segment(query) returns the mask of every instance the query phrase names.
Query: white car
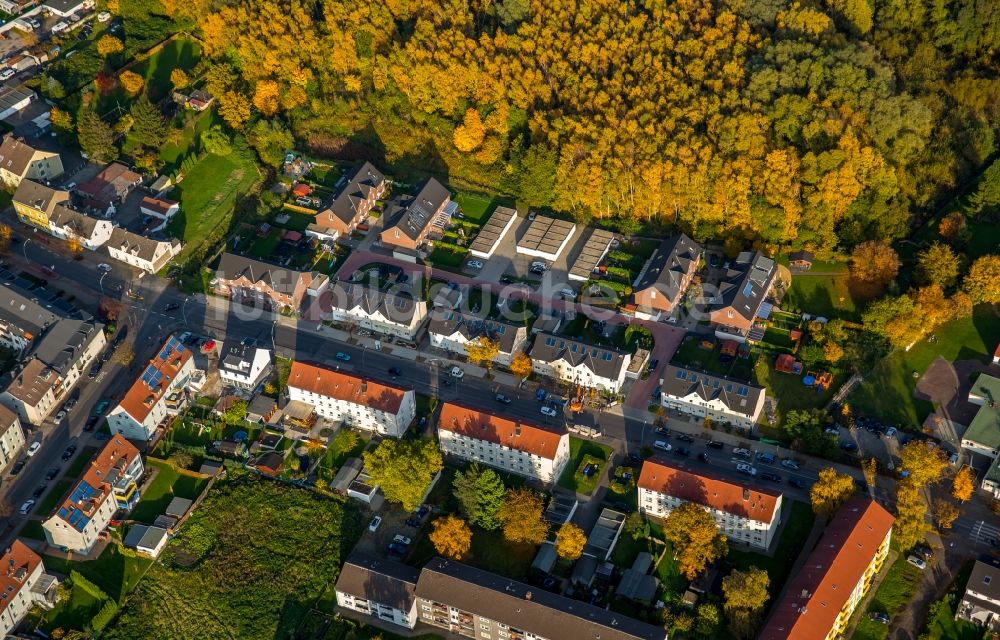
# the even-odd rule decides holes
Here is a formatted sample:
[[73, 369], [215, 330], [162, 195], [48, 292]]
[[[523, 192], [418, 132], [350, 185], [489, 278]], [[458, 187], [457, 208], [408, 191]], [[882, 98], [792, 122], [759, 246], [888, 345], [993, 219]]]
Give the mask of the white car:
[[16, 72], [10, 68], [6, 68], [2, 70], [4, 71], [0, 71], [0, 80], [6, 80], [14, 76]]
[[736, 465], [736, 470], [742, 473], [752, 476], [757, 476], [757, 470], [752, 466], [748, 464], [744, 463], [740, 463]]
[[26, 454], [28, 457], [32, 457], [41, 447], [41, 443], [36, 441], [31, 444], [27, 449]]
[[572, 300], [576, 297], [576, 293], [572, 288], [566, 287], [559, 292], [564, 298]]
[[789, 469], [798, 470], [800, 465], [795, 460], [789, 459], [782, 460], [781, 465]]
[[889, 427], [886, 431], [884, 435], [888, 438], [894, 437], [898, 430], [894, 427]]
[[113, 269], [112, 268], [109, 264], [105, 263], [101, 263], [98, 265], [98, 269], [105, 273], [109, 272]]
[[25, 515], [29, 513], [35, 504], [35, 499], [29, 499], [24, 502], [21, 506], [19, 510], [20, 514]]
[[472, 269], [482, 269], [484, 265], [482, 261], [476, 260], [471, 260], [467, 262], [467, 266]]
[[98, 22], [103, 23], [109, 21], [113, 15], [107, 11], [102, 11], [98, 13], [96, 18]]
[[837, 428], [833, 427], [829, 427], [824, 430], [825, 433], [831, 435], [838, 436], [840, 432]]
[[401, 534], [396, 534], [393, 539], [394, 542], [404, 545], [410, 545], [412, 542], [411, 538], [408, 537]]
[[748, 459], [752, 459], [753, 455], [751, 451], [745, 448], [735, 447], [732, 452], [734, 456]]
[[924, 560], [914, 555], [907, 556], [907, 562], [919, 569], [924, 570], [927, 566]]
[[541, 407], [541, 414], [551, 417], [555, 417], [559, 414], [553, 407], [546, 405]]
[[51, 29], [51, 33], [55, 34], [64, 31], [69, 28], [68, 24], [62, 21], [60, 21], [53, 25]]
[[382, 518], [379, 516], [375, 516], [371, 521], [368, 527], [369, 532], [374, 532], [378, 529], [382, 522]]
[[65, 410], [60, 410], [56, 415], [53, 421], [57, 424], [61, 423], [65, 418], [67, 415], [67, 411]]
[[465, 376], [464, 370], [457, 366], [454, 366], [450, 371], [451, 376], [457, 379], [461, 379]]
[[654, 443], [654, 448], [663, 451], [668, 452], [672, 450], [672, 446], [664, 440], [656, 440]]

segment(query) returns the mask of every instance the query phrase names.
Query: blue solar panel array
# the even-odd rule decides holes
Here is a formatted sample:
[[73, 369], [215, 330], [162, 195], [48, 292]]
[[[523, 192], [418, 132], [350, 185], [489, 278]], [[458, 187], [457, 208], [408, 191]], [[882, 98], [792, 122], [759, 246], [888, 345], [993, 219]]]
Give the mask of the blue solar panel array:
[[182, 353], [185, 348], [181, 342], [174, 336], [171, 336], [164, 346], [158, 358], [165, 361], [170, 358], [171, 355], [175, 353]]
[[154, 389], [158, 387], [159, 383], [162, 378], [162, 373], [154, 365], [149, 364], [143, 374], [142, 380], [150, 389]]

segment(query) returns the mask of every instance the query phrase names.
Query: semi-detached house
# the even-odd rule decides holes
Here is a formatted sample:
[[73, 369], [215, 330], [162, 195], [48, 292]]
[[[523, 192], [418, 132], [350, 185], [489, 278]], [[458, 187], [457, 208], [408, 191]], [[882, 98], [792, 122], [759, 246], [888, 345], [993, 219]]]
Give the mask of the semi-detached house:
[[718, 293], [708, 307], [710, 321], [715, 329], [716, 336], [723, 340], [730, 339], [743, 343], [748, 339], [763, 339], [763, 329], [755, 327], [756, 318], [766, 318], [770, 312], [770, 306], [766, 302], [777, 274], [775, 261], [758, 251], [754, 253], [746, 252], [741, 253], [720, 281]]
[[224, 253], [221, 259], [212, 284], [216, 293], [235, 301], [246, 302], [263, 306], [298, 311], [307, 297], [315, 297], [321, 294], [329, 282], [329, 277], [318, 272], [300, 272], [230, 253]]
[[636, 307], [636, 317], [648, 319], [656, 319], [672, 313], [682, 299], [696, 272], [703, 254], [703, 248], [684, 233], [665, 239], [653, 254], [636, 280], [633, 284], [633, 303]]
[[538, 333], [535, 337], [530, 353], [534, 369], [537, 373], [587, 388], [593, 388], [613, 392], [620, 392], [632, 357], [630, 353], [612, 348], [603, 347], [546, 333]]
[[639, 509], [649, 517], [664, 518], [674, 509], [687, 502], [701, 506], [713, 517], [722, 533], [732, 540], [766, 550], [775, 538], [781, 523], [782, 494], [774, 490], [740, 484], [708, 471], [692, 472], [665, 458], [655, 457], [644, 461], [639, 480]]
[[431, 346], [468, 356], [467, 345], [483, 338], [489, 339], [497, 344], [498, 352], [493, 361], [503, 365], [510, 365], [514, 356], [522, 351], [527, 343], [527, 330], [524, 325], [485, 318], [472, 314], [466, 315], [460, 312], [447, 309], [435, 309], [430, 313], [431, 318], [428, 324], [428, 330]]
[[417, 618], [415, 592], [420, 570], [393, 560], [354, 550], [348, 558], [340, 572], [335, 589], [338, 606], [405, 628], [414, 628]]
[[385, 292], [366, 285], [354, 283], [337, 282], [330, 286], [324, 298], [329, 302], [323, 305], [329, 312], [330, 319], [336, 322], [352, 322], [363, 328], [382, 334], [397, 336], [409, 340], [415, 340], [427, 317], [427, 303], [411, 296]]
[[229, 339], [223, 344], [218, 363], [218, 369], [220, 377], [225, 384], [239, 388], [251, 390], [259, 386], [272, 371], [271, 352], [246, 341], [239, 341], [235, 339]]
[[728, 424], [745, 429], [752, 429], [759, 419], [763, 410], [766, 392], [764, 388], [748, 383], [668, 364], [662, 369], [661, 402], [665, 408], [701, 418], [706, 417], [719, 424]]
[[439, 415], [438, 426], [439, 445], [444, 454], [468, 461], [475, 462], [511, 473], [548, 483], [557, 481], [569, 460], [569, 438], [565, 429], [538, 425], [486, 412], [460, 404], [448, 402], [443, 404]]
[[358, 376], [301, 362], [294, 362], [291, 368], [287, 383], [289, 400], [303, 402], [314, 407], [316, 414], [333, 421], [343, 421], [347, 426], [398, 438], [403, 436], [415, 417], [415, 390], [366, 379]]
[[394, 199], [387, 207], [383, 218], [386, 222], [380, 237], [382, 243], [390, 247], [414, 251], [425, 241], [432, 230], [436, 227], [440, 230], [450, 217], [448, 205], [451, 201], [451, 194], [440, 182], [430, 177], [420, 188], [415, 196], [402, 196]]
[[312, 223], [306, 228], [306, 235], [331, 241], [353, 232], [358, 225], [364, 221], [373, 207], [386, 191], [387, 183], [384, 175], [369, 162], [363, 162], [351, 175], [347, 182], [337, 193], [329, 205], [319, 212]]
[[117, 226], [111, 233], [106, 246], [108, 253], [111, 258], [142, 270], [148, 273], [156, 273], [166, 266], [173, 257], [180, 253], [183, 244], [176, 239], [168, 240], [156, 240], [127, 231]]

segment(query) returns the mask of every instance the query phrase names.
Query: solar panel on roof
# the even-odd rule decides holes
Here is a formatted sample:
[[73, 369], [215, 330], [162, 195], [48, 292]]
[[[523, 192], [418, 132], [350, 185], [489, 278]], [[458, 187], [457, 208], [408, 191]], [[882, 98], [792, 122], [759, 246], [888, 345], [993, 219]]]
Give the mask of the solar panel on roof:
[[752, 283], [748, 282], [745, 286], [743, 290], [743, 295], [744, 297], [748, 297], [751, 295], [752, 291]]
[[682, 370], [678, 370], [676, 373], [676, 378], [678, 379], [685, 380], [687, 377], [687, 372]]

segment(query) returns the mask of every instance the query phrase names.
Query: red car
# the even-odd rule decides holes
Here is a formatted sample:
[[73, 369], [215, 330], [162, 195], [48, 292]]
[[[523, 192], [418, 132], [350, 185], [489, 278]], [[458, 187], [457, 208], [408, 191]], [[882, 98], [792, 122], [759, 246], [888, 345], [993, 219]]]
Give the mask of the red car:
[[215, 340], [209, 339], [202, 345], [201, 349], [203, 353], [208, 353], [214, 350], [215, 346]]

